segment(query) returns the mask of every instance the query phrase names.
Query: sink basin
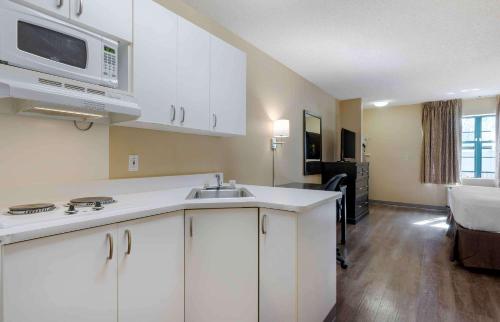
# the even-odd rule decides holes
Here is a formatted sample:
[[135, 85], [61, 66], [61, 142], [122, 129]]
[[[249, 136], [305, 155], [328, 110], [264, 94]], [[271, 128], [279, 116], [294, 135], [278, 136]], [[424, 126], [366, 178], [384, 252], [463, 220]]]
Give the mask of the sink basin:
[[220, 189], [201, 189], [197, 188], [192, 190], [189, 194], [186, 199], [207, 199], [230, 198], [244, 198], [255, 197], [245, 188], [228, 188], [227, 187]]

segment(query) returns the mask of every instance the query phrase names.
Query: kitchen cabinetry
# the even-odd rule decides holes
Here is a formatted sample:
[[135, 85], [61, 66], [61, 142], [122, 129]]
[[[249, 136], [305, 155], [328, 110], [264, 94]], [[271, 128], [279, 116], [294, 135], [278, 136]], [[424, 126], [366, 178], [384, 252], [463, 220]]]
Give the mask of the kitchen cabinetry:
[[70, 8], [69, 1], [61, 0], [13, 0], [13, 1], [41, 11], [46, 12], [53, 15], [64, 18], [68, 18], [70, 14]]
[[64, 1], [71, 1], [70, 10], [70, 19], [94, 29], [125, 40], [131, 43], [132, 39], [132, 0], [61, 0]]
[[212, 131], [229, 134], [244, 135], [246, 130], [246, 54], [214, 36], [211, 36], [210, 43], [210, 104], [211, 126]]
[[136, 121], [123, 123], [119, 125], [154, 129], [212, 135], [245, 135], [246, 128], [246, 55], [241, 51], [217, 38], [212, 36], [206, 31], [171, 12], [153, 0], [134, 2], [134, 53], [133, 74], [134, 94], [142, 111], [142, 116]]
[[177, 40], [178, 16], [167, 10], [155, 1], [134, 1], [134, 94], [142, 109], [140, 120], [146, 124], [166, 124], [173, 125], [178, 117], [176, 112], [177, 96]]
[[117, 253], [118, 265], [118, 321], [123, 322], [156, 322], [163, 321], [184, 322], [184, 220], [183, 211], [172, 213], [126, 222], [119, 224]]
[[258, 321], [258, 245], [257, 241], [258, 231], [258, 210], [253, 208], [243, 208], [239, 209], [222, 209], [186, 211], [185, 263], [186, 267], [186, 322], [238, 321], [243, 322]]
[[210, 38], [207, 32], [184, 19], [179, 17], [177, 40], [177, 103], [179, 110], [178, 123], [181, 127], [208, 131], [209, 97], [210, 64], [209, 55]]
[[102, 227], [12, 244], [4, 246], [3, 253], [3, 322], [89, 322], [105, 322], [116, 321], [117, 313], [117, 225], [110, 225]]
[[103, 1], [99, 0], [14, 0], [14, 1], [35, 9], [66, 20], [70, 20], [100, 34], [124, 40], [128, 42], [132, 42], [132, 0], [107, 0]]
[[336, 261], [335, 257], [336, 249], [336, 201], [335, 201], [318, 206], [297, 217], [298, 229], [298, 322], [320, 321], [324, 321], [327, 314], [334, 306], [336, 302]]
[[259, 321], [263, 322], [284, 321], [297, 321], [297, 215], [294, 213], [268, 209], [260, 209], [259, 250]]
[[41, 238], [1, 245], [0, 260], [1, 285], [0, 321], [5, 322], [135, 322], [182, 321], [193, 322], [257, 322], [285, 321], [290, 322], [323, 321], [335, 305], [336, 295], [336, 264], [335, 259], [336, 237], [336, 200], [331, 200], [300, 213], [262, 208], [239, 208], [184, 210]]
[[145, 322], [170, 321], [184, 322], [184, 218], [183, 211], [171, 213], [116, 224], [17, 243], [5, 246], [3, 254], [3, 322], [105, 322], [118, 321], [122, 322], [141, 321]]

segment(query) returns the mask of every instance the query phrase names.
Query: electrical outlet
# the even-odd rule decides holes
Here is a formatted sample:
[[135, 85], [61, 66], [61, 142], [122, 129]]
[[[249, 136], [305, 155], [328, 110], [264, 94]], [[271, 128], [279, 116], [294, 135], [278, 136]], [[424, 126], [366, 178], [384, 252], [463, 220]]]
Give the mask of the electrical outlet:
[[134, 172], [139, 170], [139, 156], [137, 155], [129, 155], [128, 164], [128, 171], [130, 172]]

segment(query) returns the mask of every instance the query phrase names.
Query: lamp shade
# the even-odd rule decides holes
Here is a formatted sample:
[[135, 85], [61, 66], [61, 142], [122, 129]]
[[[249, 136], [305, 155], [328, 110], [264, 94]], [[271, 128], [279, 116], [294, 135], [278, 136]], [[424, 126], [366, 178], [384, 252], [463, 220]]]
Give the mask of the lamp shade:
[[279, 119], [281, 120], [275, 120], [273, 123], [273, 137], [289, 137], [289, 120], [283, 119]]

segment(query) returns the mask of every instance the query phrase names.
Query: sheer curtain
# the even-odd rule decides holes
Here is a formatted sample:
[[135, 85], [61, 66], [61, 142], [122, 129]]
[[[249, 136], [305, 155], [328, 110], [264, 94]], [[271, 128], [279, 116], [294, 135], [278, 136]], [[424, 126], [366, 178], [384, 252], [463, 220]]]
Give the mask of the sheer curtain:
[[500, 188], [500, 96], [498, 96], [497, 101], [498, 99], [496, 114], [496, 186]]
[[423, 143], [422, 170], [421, 177], [422, 183], [448, 184], [452, 184], [460, 182], [460, 165], [461, 143], [461, 126], [462, 104], [462, 100], [451, 100], [447, 101], [428, 102], [424, 104], [422, 115]]

